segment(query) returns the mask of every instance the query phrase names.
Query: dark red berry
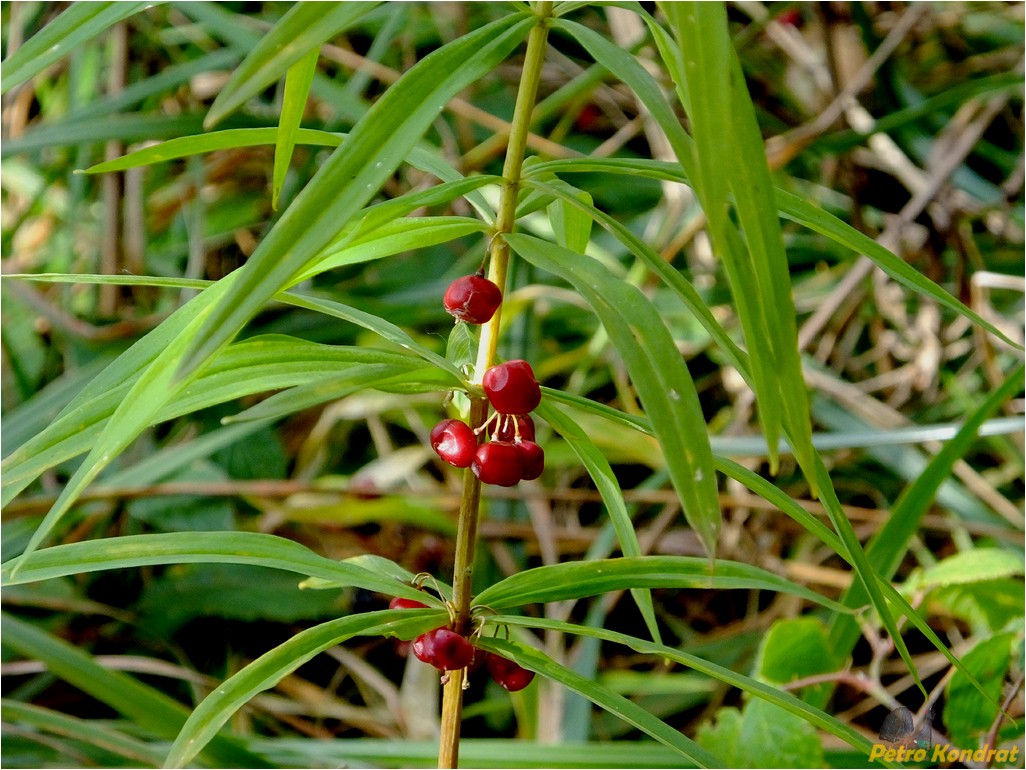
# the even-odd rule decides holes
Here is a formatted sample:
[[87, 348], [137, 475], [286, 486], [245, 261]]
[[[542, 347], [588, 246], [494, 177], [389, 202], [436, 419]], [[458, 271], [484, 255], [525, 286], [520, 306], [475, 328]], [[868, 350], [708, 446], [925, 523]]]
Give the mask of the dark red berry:
[[401, 597], [394, 597], [390, 602], [389, 609], [408, 609], [427, 608], [427, 605], [418, 601]]
[[507, 487], [516, 485], [522, 479], [522, 458], [520, 450], [516, 444], [507, 442], [488, 442], [478, 447], [471, 467], [472, 471], [483, 483]]
[[431, 446], [442, 459], [454, 466], [460, 468], [465, 468], [471, 466], [477, 447], [477, 439], [472, 429], [465, 423], [456, 419], [446, 419], [437, 424], [432, 430], [430, 436]]
[[541, 398], [540, 387], [529, 364], [523, 360], [514, 360], [489, 368], [485, 373], [482, 384], [489, 401], [497, 413], [518, 415], [528, 413], [539, 405]]
[[483, 324], [490, 320], [501, 303], [502, 296], [499, 287], [491, 281], [480, 275], [472, 275], [459, 278], [453, 281], [446, 290], [443, 301], [445, 309], [458, 320], [473, 324]]
[[486, 666], [494, 681], [508, 691], [513, 692], [521, 690], [528, 686], [535, 676], [533, 672], [522, 667], [515, 662], [490, 652], [486, 656]]
[[418, 637], [413, 644], [413, 652], [416, 657], [442, 671], [455, 670], [464, 668], [471, 663], [475, 655], [475, 649], [466, 638], [445, 627], [441, 627], [428, 632]]
[[521, 476], [522, 480], [530, 480], [537, 479], [541, 474], [544, 468], [544, 452], [541, 446], [531, 440], [513, 444], [519, 449], [521, 457]]
[[506, 442], [523, 441], [535, 441], [535, 424], [530, 415], [523, 414], [521, 415], [504, 415], [499, 418], [499, 426], [493, 436], [493, 440]]

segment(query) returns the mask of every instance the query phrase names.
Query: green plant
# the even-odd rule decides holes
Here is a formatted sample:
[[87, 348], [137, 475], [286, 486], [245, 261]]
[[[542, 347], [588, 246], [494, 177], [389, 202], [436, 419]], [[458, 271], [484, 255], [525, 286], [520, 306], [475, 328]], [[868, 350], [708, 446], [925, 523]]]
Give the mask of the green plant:
[[[148, 588], [152, 607], [174, 607], [175, 590], [209, 599], [204, 578], [242, 581], [249, 610], [214, 600], [212, 613], [239, 620], [308, 621], [237, 667], [229, 655], [216, 684], [190, 708], [20, 617], [4, 616], [4, 648], [43, 663], [50, 672], [118, 712], [119, 721], [90, 737], [85, 721], [31, 704], [37, 681], [5, 702], [5, 725], [64, 736], [95, 763], [289, 765], [235, 718], [251, 702], [327, 650], [359, 637], [413, 640], [415, 656], [444, 671], [439, 766], [459, 763], [468, 665], [476, 650], [512, 697], [521, 730], [540, 721], [540, 682], [577, 696], [557, 721], [580, 739], [592, 737], [581, 710], [590, 702], [672, 751], [670, 765], [824, 764], [823, 730], [865, 759], [873, 742], [828, 705], [840, 683], [894, 709], [899, 703], [883, 684], [883, 663], [896, 663], [929, 703], [946, 687], [959, 741], [996, 740], [1010, 713], [1006, 681], [1022, 675], [1022, 606], [988, 607], [973, 592], [1021, 588], [1021, 449], [1006, 438], [1022, 429], [994, 419], [1022, 390], [1021, 342], [894, 253], [899, 242], [884, 229], [879, 243], [829, 211], [835, 202], [806, 177], [804, 147], [825, 154], [871, 140], [819, 128], [785, 147], [798, 166], [776, 175], [767, 161], [761, 123], [775, 118], [748, 92], [758, 54], [738, 55], [769, 19], [733, 25], [724, 3], [665, 3], [654, 14], [632, 3], [608, 12], [644, 36], [634, 47], [612, 40], [606, 16], [583, 3], [540, 2], [468, 6], [463, 32], [423, 30], [431, 13], [416, 4], [299, 3], [252, 21], [228, 5], [75, 3], [44, 25], [41, 18], [19, 22], [38, 30], [5, 60], [3, 91], [12, 94], [33, 78], [36, 101], [49, 120], [4, 144], [21, 198], [45, 198], [45, 185], [16, 163], [78, 146], [86, 176], [70, 177], [79, 191], [99, 174], [139, 182], [142, 168], [156, 187], [150, 203], [185, 197], [179, 229], [150, 242], [145, 271], [79, 270], [69, 247], [30, 267], [41, 271], [4, 277], [18, 308], [39, 302], [33, 283], [96, 285], [99, 317], [125, 292], [161, 319], [109, 355], [34, 395], [31, 334], [3, 337], [12, 378], [20, 384], [4, 428], [16, 435], [3, 466], [3, 501], [9, 510], [30, 494], [56, 493], [43, 515], [5, 520], [4, 585], [26, 604], [66, 611], [103, 611], [119, 624], [138, 622], [73, 593], [83, 574], [127, 569], [162, 568]], [[861, 427], [857, 409], [839, 413], [809, 397], [806, 380], [842, 388], [802, 355], [793, 274], [819, 300], [817, 272], [795, 264], [802, 247], [828, 253], [841, 266], [859, 252], [880, 269], [879, 318], [917, 304], [973, 331], [987, 359], [973, 362], [975, 393], [946, 375], [963, 419], [948, 443], [928, 460], [899, 435], [897, 475], [881, 473], [892, 515], [872, 538], [850, 520], [864, 466], [828, 466], [814, 423], [850, 450]], [[547, 486], [583, 468], [603, 510], [598, 533], [582, 559], [560, 560], [549, 524], [534, 513], [542, 563], [507, 553], [505, 577], [481, 555], [482, 484]], [[303, 527], [303, 494], [349, 530], [389, 519], [454, 537], [452, 585], [373, 553], [320, 554], [326, 534]], [[96, 104], [82, 98], [96, 55], [72, 53], [79, 46], [139, 13], [140, 35], [185, 39], [179, 62]], [[336, 452], [323, 420], [336, 406], [357, 403], [371, 412], [367, 431], [338, 442], [363, 457], [365, 444], [387, 452], [400, 435], [416, 454], [392, 476], [416, 475], [406, 494], [392, 494], [370, 471], [339, 490], [319, 456]], [[671, 588], [720, 598], [744, 589], [754, 610], [773, 602], [762, 640], [741, 639], [753, 662], [681, 622], [659, 602]], [[795, 550], [777, 563], [726, 558], [718, 547], [725, 526], [720, 495], [781, 511], [794, 521]], [[297, 526], [271, 534], [205, 504], [207, 483], [233, 481], [228, 448], [245, 446], [238, 464], [281, 468], [282, 480], [298, 484], [283, 507], [232, 484], [232, 495], [262, 514]], [[667, 719], [603, 679], [601, 641], [681, 667]], [[630, 99], [646, 152], [629, 149], [616, 158], [567, 134], [606, 79], [624, 89], [603, 96]], [[246, 147], [271, 146], [270, 190], [254, 193], [233, 172], [223, 201], [205, 198], [208, 153], [251, 159]], [[90, 506], [123, 484], [142, 489], [184, 478], [194, 493], [173, 522], [166, 507], [146, 511], [147, 493], [126, 508], [129, 526]], [[983, 495], [1014, 510], [975, 517], [982, 495], [953, 482], [953, 468], [967, 458], [987, 425], [1003, 478]], [[233, 69], [212, 104], [195, 103], [178, 119], [160, 113], [111, 113], [166, 95], [169, 88], [225, 67]], [[689, 555], [651, 555], [638, 508], [649, 492], [688, 523]], [[971, 558], [993, 553], [987, 570], [936, 558], [916, 532], [936, 496], [956, 500], [950, 541]], [[515, 103], [502, 128], [483, 140], [472, 127], [440, 119], [457, 96], [483, 82], [475, 96], [499, 113], [505, 97]], [[412, 65], [367, 100], [366, 78], [405, 28], [428, 39]], [[319, 55], [340, 38], [369, 36], [361, 68], [348, 77], [327, 78]], [[839, 594], [811, 589], [781, 564], [800, 565], [814, 551], [846, 583]], [[539, 98], [549, 52], [567, 49], [586, 65], [562, 86]], [[702, 230], [718, 272], [679, 260], [675, 237]], [[928, 598], [968, 624], [975, 638], [970, 652], [926, 613]], [[225, 275], [203, 267], [204, 255], [251, 239], [243, 265]], [[998, 108], [1022, 79], [967, 80], [961, 96], [988, 96]], [[732, 695], [692, 736], [675, 727], [672, 715]], [[458, 513], [416, 499], [426, 479], [458, 488]], [[166, 140], [93, 163], [88, 141]], [[495, 287], [482, 308], [451, 295], [452, 275]], [[722, 413], [709, 413], [709, 379], [752, 397]], [[979, 155], [1011, 175], [1021, 149], [981, 142]], [[388, 609], [361, 611], [342, 591], [363, 591], [394, 597]], [[630, 634], [614, 629], [611, 599], [630, 591]], [[758, 425], [758, 448], [729, 451], [726, 433]], [[279, 432], [283, 420], [301, 444], [288, 480]], [[844, 671], [860, 640], [870, 648], [865, 680]], [[910, 126], [928, 100], [887, 116], [896, 134]], [[58, 88], [40, 74], [70, 55], [69, 76]], [[727, 455], [764, 457], [773, 482]], [[479, 156], [457, 158], [446, 149], [469, 135]], [[33, 200], [4, 234], [7, 245], [34, 214]], [[625, 490], [616, 470], [646, 469], [642, 481]], [[269, 567], [292, 576], [274, 588], [259, 583]], [[690, 224], [671, 238], [651, 236], [683, 216]], [[880, 453], [895, 433], [876, 430], [867, 442]], [[332, 105], [330, 116], [309, 119], [311, 100]], [[953, 409], [947, 401], [923, 412], [935, 422]], [[448, 465], [424, 472], [430, 446]], [[808, 492], [830, 526], [797, 501]], [[557, 608], [587, 598], [584, 618]], [[1008, 220], [1022, 227], [1020, 188]], [[661, 184], [676, 197], [676, 211], [658, 200]], [[923, 568], [894, 581], [908, 557]], [[849, 348], [874, 350], [854, 328]], [[516, 56], [508, 92], [498, 74]], [[935, 111], [955, 98], [944, 91], [932, 96]], [[755, 734], [784, 736], [767, 744], [746, 739]], [[503, 165], [489, 164], [490, 153], [504, 149]], [[81, 310], [85, 294], [65, 294]]]

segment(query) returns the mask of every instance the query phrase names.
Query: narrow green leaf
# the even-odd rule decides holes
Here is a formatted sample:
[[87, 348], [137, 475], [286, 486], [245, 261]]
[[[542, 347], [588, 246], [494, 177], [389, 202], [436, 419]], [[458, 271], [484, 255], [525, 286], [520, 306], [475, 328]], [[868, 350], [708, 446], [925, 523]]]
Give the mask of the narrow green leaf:
[[[222, 149], [276, 144], [277, 128], [236, 128], [170, 139], [162, 143], [137, 150], [115, 159], [94, 165], [77, 173], [95, 174], [135, 168]], [[428, 146], [418, 146], [411, 150], [406, 160], [412, 166], [447, 182], [459, 182], [464, 177], [443, 159], [438, 151]], [[345, 135], [312, 129], [299, 128], [296, 133], [296, 143], [314, 146], [339, 147], [345, 139]], [[493, 211], [486, 200], [474, 188], [466, 192], [468, 201], [474, 206], [483, 220], [491, 224]], [[486, 177], [500, 182], [502, 177]], [[406, 197], [420, 193], [408, 193]]]
[[493, 584], [475, 597], [475, 604], [497, 611], [530, 604], [581, 598], [629, 588], [684, 588], [765, 590], [791, 594], [836, 611], [851, 614], [843, 605], [806, 588], [755, 566], [719, 559], [710, 564], [708, 560], [696, 557], [646, 556], [560, 563], [522, 571]]
[[300, 274], [290, 283], [297, 284], [308, 278], [328, 270], [373, 260], [414, 249], [425, 248], [476, 233], [484, 233], [488, 227], [478, 220], [461, 217], [436, 216], [420, 218], [403, 217], [377, 227], [366, 237], [352, 240], [342, 238], [338, 247], [333, 244], [327, 247], [318, 261]]
[[[95, 662], [88, 654], [32, 625], [4, 613], [0, 615], [0, 625], [5, 646], [27, 657], [43, 662], [51, 673], [122, 714], [144, 728], [160, 736], [169, 737], [175, 734], [186, 721], [189, 711], [181, 704], [162, 693], [121, 672], [106, 668]], [[244, 748], [233, 739], [214, 734], [207, 754], [220, 767], [267, 767], [267, 762]]]
[[[804, 226], [857, 253], [866, 255], [893, 278], [910, 289], [931, 298], [974, 323], [1019, 350], [1021, 346], [916, 269], [872, 239], [831, 214], [793, 194], [777, 188], [775, 192], [776, 207], [782, 216]], [[599, 159], [583, 158], [546, 161], [525, 169], [525, 178], [541, 177], [550, 172], [583, 173], [640, 174], [650, 178], [689, 184], [689, 176], [676, 164], [646, 159]]]
[[86, 42], [118, 22], [139, 12], [148, 6], [149, 2], [96, 2], [72, 4], [56, 19], [32, 37], [2, 64], [3, 74], [0, 80], [0, 93], [5, 93], [59, 60]]
[[[582, 626], [560, 621], [505, 615], [486, 617], [486, 624], [500, 626], [507, 625], [560, 631], [568, 634], [596, 638], [623, 645], [640, 653], [657, 655], [685, 666], [781, 707], [839, 738], [855, 748], [868, 754], [873, 744], [859, 732], [822, 711], [807, 704], [791, 694], [750, 678], [686, 652], [630, 636], [598, 628]], [[480, 646], [494, 649], [533, 670], [537, 654], [531, 656], [507, 654], [523, 649], [506, 643], [499, 645], [496, 640], [483, 638]], [[542, 671], [543, 675], [550, 676], [549, 671]]]
[[253, 49], [236, 69], [215, 100], [205, 120], [205, 127], [210, 128], [284, 74], [294, 64], [340, 32], [353, 25], [378, 4], [370, 2], [332, 2], [328, 3], [300, 2], [293, 5]]
[[[889, 579], [893, 576], [906, 552], [910, 540], [915, 534], [941, 483], [950, 476], [953, 465], [967, 453], [976, 439], [979, 427], [1005, 403], [1021, 390], [1025, 364], [1019, 364], [999, 387], [995, 390], [970, 414], [954, 439], [946, 443], [915, 482], [905, 488], [893, 506], [890, 517], [868, 545], [866, 551], [869, 562], [882, 578]], [[841, 650], [848, 654], [858, 638], [858, 627], [846, 619], [835, 617], [831, 627], [831, 639]], [[866, 600], [866, 592], [857, 584], [853, 584], [842, 601], [850, 607], [859, 605]]]
[[319, 47], [314, 47], [287, 70], [275, 149], [272, 188], [272, 208], [276, 210], [278, 198], [286, 177], [296, 140], [297, 133], [300, 128], [309, 92], [317, 66], [319, 54]]
[[685, 515], [710, 555], [714, 553], [720, 519], [716, 481], [707, 429], [695, 387], [688, 370], [658, 312], [639, 290], [610, 274], [592, 259], [527, 235], [513, 234], [506, 237], [512, 248], [531, 263], [560, 277], [572, 284], [592, 306], [626, 365], [664, 453], [671, 479], [684, 508]]
[[145, 742], [113, 729], [95, 719], [82, 719], [66, 715], [59, 712], [25, 703], [5, 699], [0, 702], [0, 715], [5, 725], [12, 724], [26, 725], [38, 731], [64, 736], [113, 753], [130, 761], [129, 766], [161, 767], [164, 753]]
[[[393, 374], [412, 371], [424, 366], [419, 359], [398, 353], [370, 348], [320, 345], [295, 338], [264, 334], [227, 347], [193, 385], [182, 388], [174, 398], [150, 418], [152, 424], [258, 392], [280, 388], [288, 388], [334, 376], [360, 366], [394, 367]], [[5, 496], [15, 493], [46, 469], [88, 450], [96, 441], [104, 426], [131, 390], [132, 385], [127, 382], [112, 386], [106, 391], [82, 403], [74, 410], [64, 412], [3, 462]], [[440, 372], [436, 378], [424, 377], [440, 390], [457, 386], [462, 382]]]
[[[791, 419], [791, 441], [815, 494], [816, 478], [810, 467], [811, 448], [808, 406], [799, 362], [786, 259], [773, 206], [767, 170], [745, 169], [746, 180], [735, 182], [736, 167], [758, 155], [757, 162], [766, 167], [763, 146], [752, 108], [737, 109], [747, 96], [743, 76], [733, 70], [733, 52], [727, 26], [725, 6], [719, 2], [667, 4], [663, 9], [680, 44], [682, 70], [673, 76], [683, 84], [691, 103], [690, 122], [695, 141], [693, 184], [707, 218], [710, 237], [730, 282], [752, 365], [753, 385], [767, 442], [772, 473], [777, 469], [777, 444], [786, 410]], [[729, 219], [730, 189], [741, 190], [734, 202], [746, 234], [744, 240]], [[757, 209], [759, 198], [769, 198], [770, 204], [765, 215]], [[675, 58], [664, 63], [669, 67], [677, 63]], [[689, 159], [678, 156], [683, 165]], [[743, 185], [756, 185], [755, 191]], [[780, 320], [790, 311], [788, 320]], [[783, 299], [783, 307], [775, 307]]]
[[[785, 493], [757, 474], [738, 464], [724, 458], [717, 458], [717, 469], [741, 483], [757, 495], [778, 506], [780, 510], [818, 537], [854, 568], [856, 560], [849, 552], [844, 542]], [[888, 581], [873, 571], [872, 577], [887, 600], [901, 612], [924, 637], [960, 671], [966, 673], [962, 664], [922, 617]], [[832, 639], [831, 643], [841, 656], [850, 654], [850, 646], [847, 651], [840, 647]], [[832, 626], [838, 625], [836, 615], [832, 622]], [[986, 696], [984, 689], [979, 686], [979, 691]]]
[[620, 241], [676, 294], [717, 343], [733, 365], [748, 383], [751, 379], [751, 367], [748, 355], [736, 345], [705, 303], [693, 285], [677, 270], [620, 222], [581, 199], [567, 194], [559, 188], [530, 178], [526, 184], [561, 200], [566, 204], [582, 211]]
[[535, 19], [512, 15], [482, 27], [428, 55], [402, 76], [374, 105], [353, 129], [344, 145], [331, 156], [278, 221], [243, 267], [236, 272], [240, 276], [231, 293], [217, 304], [202, 332], [188, 346], [179, 377], [203, 365], [210, 355], [234, 336], [256, 311], [299, 274], [370, 199], [397, 168], [448, 101], [468, 85], [483, 76], [507, 56], [535, 23]]
[[165, 767], [184, 767], [202, 750], [234, 713], [258, 693], [271, 687], [316, 655], [355, 636], [393, 636], [404, 639], [410, 639], [437, 626], [439, 613], [425, 610], [384, 610], [337, 619], [303, 631], [259, 658], [225, 681], [201, 702], [192, 713], [173, 744], [165, 761]]
[[[80, 172], [86, 174], [99, 174], [147, 166], [204, 153], [214, 152], [219, 150], [268, 145], [275, 145], [278, 134], [278, 128], [234, 128], [187, 136], [182, 136], [134, 151], [120, 157], [88, 167]], [[344, 135], [316, 130], [299, 128], [296, 133], [296, 142], [300, 144], [327, 147], [338, 147], [345, 139]]]
[[440, 609], [441, 603], [407, 584], [352, 563], [335, 561], [321, 556], [295, 542], [275, 536], [248, 532], [184, 532], [125, 536], [55, 546], [17, 557], [0, 566], [2, 585], [15, 585], [87, 572], [166, 564], [203, 563], [243, 564], [267, 567], [332, 581], [338, 584], [419, 600]]
[[[565, 439], [590, 475], [605, 505], [624, 556], [631, 557], [641, 557], [641, 549], [618, 482], [607, 459], [576, 423], [561, 411], [543, 402], [536, 411], [547, 422]], [[631, 593], [644, 619], [649, 632], [655, 641], [661, 641], [660, 634], [650, 591], [632, 588]]]
[[[572, 251], [584, 253], [589, 245], [592, 219], [585, 210], [579, 209], [558, 198], [548, 206], [549, 219], [558, 244]], [[558, 187], [568, 194], [581, 201], [587, 206], [592, 206], [592, 196], [588, 193], [559, 180], [555, 179], [549, 183], [549, 187]]]
[[832, 215], [794, 195], [778, 189], [775, 195], [782, 215], [851, 249], [855, 252], [867, 256], [896, 281], [965, 317], [1016, 349], [1023, 350], [1022, 346], [1011, 339], [996, 327], [917, 270], [911, 265], [885, 248], [868, 236], [858, 231]]
[[[558, 682], [667, 746], [672, 748], [698, 767], [724, 767], [723, 762], [689, 738], [629, 700], [566, 667], [560, 665], [544, 654], [529, 647], [495, 638], [482, 637], [477, 644], [480, 648], [513, 660], [523, 667], [536, 672], [548, 679]], [[564, 623], [560, 625], [573, 629], [580, 628]]]
[[370, 388], [384, 389], [397, 384], [427, 384], [437, 391], [451, 390], [459, 385], [448, 373], [440, 372], [434, 367], [426, 367], [414, 358], [411, 364], [379, 364], [352, 367], [339, 374], [320, 377], [270, 396], [254, 406], [234, 415], [222, 419], [222, 423], [229, 424], [250, 421], [274, 420], [320, 404], [341, 399], [359, 391]]

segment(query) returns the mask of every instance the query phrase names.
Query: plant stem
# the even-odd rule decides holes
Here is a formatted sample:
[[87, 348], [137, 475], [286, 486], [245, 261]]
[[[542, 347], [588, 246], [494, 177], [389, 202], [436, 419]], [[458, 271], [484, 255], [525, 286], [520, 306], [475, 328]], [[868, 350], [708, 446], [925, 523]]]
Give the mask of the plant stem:
[[[543, 0], [534, 7], [539, 21], [529, 34], [525, 59], [513, 117], [503, 172], [505, 180], [490, 248], [488, 278], [505, 292], [509, 260], [509, 247], [501, 235], [511, 232], [514, 226], [518, 190], [532, 113], [535, 104], [547, 44], [548, 20], [552, 14], [552, 0]], [[468, 467], [464, 472], [463, 492], [459, 514], [453, 581], [454, 630], [465, 635], [472, 630], [470, 612], [473, 570], [480, 502], [480, 482]], [[454, 768], [458, 766], [458, 756], [465, 670], [451, 672], [444, 688], [438, 768]], [[485, 371], [494, 363], [497, 351], [502, 305], [483, 328], [474, 374], [474, 382], [480, 384]], [[485, 398], [471, 396], [470, 423], [475, 430], [487, 420], [488, 404]]]

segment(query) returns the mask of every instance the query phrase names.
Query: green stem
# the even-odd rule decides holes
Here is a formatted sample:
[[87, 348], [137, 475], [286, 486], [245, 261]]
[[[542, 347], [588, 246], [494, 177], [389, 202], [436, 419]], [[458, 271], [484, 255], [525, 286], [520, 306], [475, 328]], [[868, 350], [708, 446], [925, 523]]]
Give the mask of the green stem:
[[[543, 0], [535, 6], [539, 22], [530, 32], [503, 171], [504, 183], [490, 248], [488, 277], [505, 293], [510, 252], [502, 234], [512, 232], [526, 144], [546, 50], [549, 18], [552, 14], [552, 0]], [[463, 492], [459, 514], [453, 581], [454, 630], [467, 635], [472, 629], [470, 614], [473, 570], [480, 502], [480, 482], [468, 468], [464, 473]], [[444, 689], [438, 768], [457, 768], [465, 671], [451, 672]], [[496, 361], [502, 305], [483, 328], [474, 374], [474, 382], [480, 384], [483, 374]], [[471, 397], [470, 424], [475, 429], [484, 424], [488, 414], [487, 400], [482, 397]]]

